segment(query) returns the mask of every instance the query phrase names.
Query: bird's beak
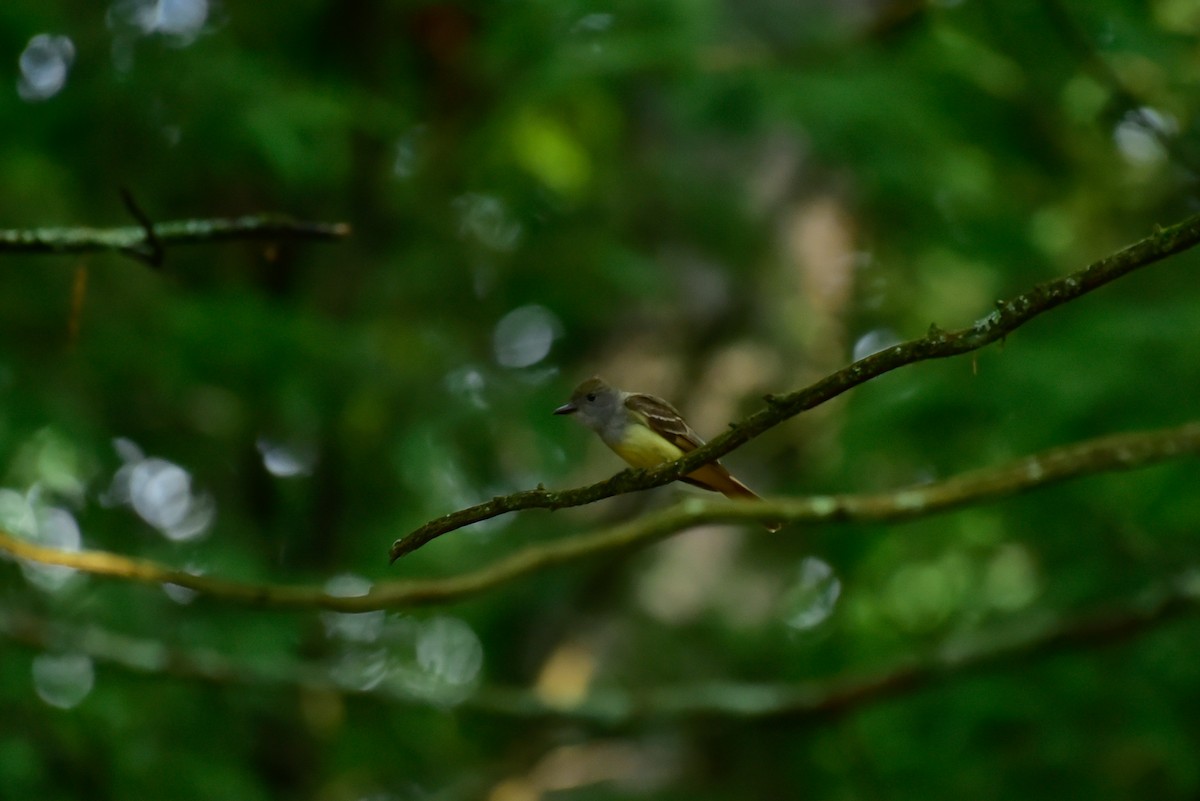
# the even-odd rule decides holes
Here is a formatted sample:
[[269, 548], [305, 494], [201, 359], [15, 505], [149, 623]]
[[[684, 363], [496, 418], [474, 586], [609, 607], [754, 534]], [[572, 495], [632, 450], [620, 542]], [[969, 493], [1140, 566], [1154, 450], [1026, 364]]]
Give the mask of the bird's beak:
[[555, 409], [553, 414], [558, 415], [572, 414], [578, 411], [578, 407], [572, 403], [567, 403]]

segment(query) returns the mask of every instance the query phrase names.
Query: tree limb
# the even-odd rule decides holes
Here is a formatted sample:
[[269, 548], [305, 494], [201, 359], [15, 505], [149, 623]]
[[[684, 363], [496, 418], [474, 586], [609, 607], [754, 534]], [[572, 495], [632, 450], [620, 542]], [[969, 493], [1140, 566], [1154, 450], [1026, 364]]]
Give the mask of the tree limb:
[[473, 571], [441, 579], [380, 582], [364, 595], [349, 597], [331, 596], [320, 587], [248, 583], [194, 574], [150, 561], [99, 551], [66, 551], [42, 546], [0, 531], [0, 550], [27, 561], [70, 567], [88, 573], [148, 583], [175, 584], [221, 600], [271, 608], [327, 609], [343, 612], [362, 612], [380, 609], [455, 602], [547, 568], [654, 542], [695, 525], [770, 520], [809, 524], [840, 522], [898, 522], [991, 500], [1069, 479], [1104, 472], [1132, 469], [1200, 453], [1200, 423], [1193, 422], [1177, 428], [1112, 435], [1049, 450], [994, 467], [975, 470], [936, 482], [875, 494], [817, 496], [746, 503], [690, 498], [672, 507], [613, 528], [529, 547]]
[[[1165, 582], [1133, 603], [1056, 621], [1039, 620], [1014, 629], [976, 633], [970, 643], [951, 642], [927, 657], [908, 660], [872, 675], [786, 684], [710, 683], [672, 686], [636, 691], [608, 688], [593, 689], [577, 706], [553, 706], [528, 689], [492, 686], [480, 688], [460, 706], [465, 709], [503, 717], [553, 719], [611, 727], [685, 718], [710, 718], [751, 721], [784, 720], [793, 722], [856, 711], [882, 700], [911, 694], [942, 682], [960, 679], [1019, 660], [1026, 661], [1072, 650], [1104, 647], [1128, 641], [1183, 617], [1196, 615], [1200, 593], [1194, 573]], [[267, 667], [236, 660], [209, 650], [175, 648], [159, 641], [140, 639], [94, 627], [71, 626], [26, 614], [0, 611], [0, 634], [11, 641], [38, 650], [80, 654], [137, 674], [164, 675], [218, 684], [283, 686], [338, 692], [406, 704], [428, 703], [384, 681], [368, 690], [336, 683], [325, 665], [301, 662]]]
[[674, 461], [649, 470], [626, 470], [606, 480], [580, 488], [554, 492], [543, 487], [509, 494], [429, 521], [394, 543], [389, 553], [392, 562], [448, 532], [510, 512], [536, 508], [553, 510], [583, 505], [617, 495], [664, 485], [730, 452], [782, 422], [885, 373], [913, 363], [964, 354], [1000, 340], [1034, 318], [1136, 270], [1186, 250], [1200, 243], [1200, 215], [1196, 215], [1143, 239], [1076, 272], [1036, 286], [1005, 301], [998, 301], [994, 311], [969, 327], [947, 332], [932, 324], [926, 336], [895, 345], [864, 358], [799, 391], [784, 395], [767, 397], [767, 406], [701, 447]]
[[1200, 611], [1200, 587], [1193, 573], [1165, 583], [1139, 601], [1067, 619], [1033, 621], [1017, 629], [976, 633], [969, 642], [951, 642], [927, 657], [911, 659], [872, 675], [785, 684], [714, 683], [668, 687], [636, 692], [615, 689], [595, 690], [580, 705], [564, 709], [551, 706], [527, 691], [507, 691], [497, 688], [472, 700], [471, 704], [497, 714], [525, 717], [545, 717], [604, 724], [612, 726], [679, 718], [711, 718], [752, 721], [785, 720], [794, 722], [850, 713], [882, 700], [908, 695], [943, 682], [960, 679], [1017, 661], [1045, 657], [1077, 649], [1104, 647], [1121, 643]]

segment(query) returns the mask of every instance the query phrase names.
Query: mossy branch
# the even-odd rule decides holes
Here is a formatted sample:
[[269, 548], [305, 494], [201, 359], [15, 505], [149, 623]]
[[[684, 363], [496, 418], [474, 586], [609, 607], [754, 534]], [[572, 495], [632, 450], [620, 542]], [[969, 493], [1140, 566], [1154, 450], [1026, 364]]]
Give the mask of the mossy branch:
[[510, 494], [429, 521], [397, 541], [391, 546], [390, 557], [393, 562], [445, 533], [510, 512], [538, 508], [553, 510], [588, 504], [617, 495], [664, 485], [730, 452], [778, 424], [885, 373], [910, 364], [968, 353], [1002, 339], [1038, 316], [1139, 269], [1200, 244], [1200, 214], [1143, 239], [1076, 272], [1036, 286], [1005, 301], [999, 301], [992, 312], [969, 327], [949, 332], [932, 325], [924, 337], [897, 344], [864, 358], [803, 389], [789, 394], [767, 397], [767, 406], [679, 460], [648, 470], [626, 470], [609, 479], [580, 488], [558, 491], [539, 488]]

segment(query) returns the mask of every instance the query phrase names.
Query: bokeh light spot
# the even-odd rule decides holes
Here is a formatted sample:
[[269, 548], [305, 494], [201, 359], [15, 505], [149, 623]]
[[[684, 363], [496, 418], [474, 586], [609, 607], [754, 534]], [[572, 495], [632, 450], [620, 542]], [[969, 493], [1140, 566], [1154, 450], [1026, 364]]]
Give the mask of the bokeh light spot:
[[505, 367], [522, 368], [536, 364], [548, 356], [554, 340], [561, 334], [562, 326], [557, 317], [547, 309], [539, 305], [534, 304], [520, 307], [508, 313], [496, 325], [493, 336], [495, 355], [498, 363]]
[[17, 84], [18, 95], [24, 100], [34, 102], [46, 100], [59, 93], [65, 85], [75, 54], [74, 44], [68, 37], [46, 34], [39, 34], [31, 38], [18, 60], [20, 75]]
[[94, 666], [91, 658], [83, 654], [69, 653], [63, 654], [43, 653], [34, 658], [32, 665], [32, 675], [34, 687], [37, 694], [46, 704], [63, 709], [71, 709], [83, 701], [90, 693], [94, 685]]
[[830, 617], [841, 594], [841, 581], [828, 563], [815, 557], [807, 557], [801, 561], [796, 579], [781, 600], [781, 608], [784, 621], [789, 627], [799, 630], [809, 630], [818, 626]]

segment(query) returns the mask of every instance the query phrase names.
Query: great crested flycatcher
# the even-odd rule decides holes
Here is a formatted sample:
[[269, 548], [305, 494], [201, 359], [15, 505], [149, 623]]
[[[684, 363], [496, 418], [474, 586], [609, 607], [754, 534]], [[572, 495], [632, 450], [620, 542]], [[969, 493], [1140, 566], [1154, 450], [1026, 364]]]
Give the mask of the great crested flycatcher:
[[[668, 402], [653, 395], [627, 392], [614, 388], [598, 377], [593, 377], [577, 386], [567, 403], [554, 410], [554, 414], [575, 416], [577, 420], [597, 433], [605, 444], [630, 465], [636, 468], [648, 468], [672, 461], [704, 444], [703, 440]], [[759, 496], [737, 479], [719, 462], [713, 461], [678, 479], [709, 491], [719, 492], [731, 499], [760, 500]], [[774, 531], [781, 527], [776, 523], [768, 523], [767, 528]]]

